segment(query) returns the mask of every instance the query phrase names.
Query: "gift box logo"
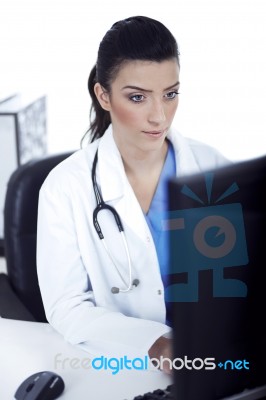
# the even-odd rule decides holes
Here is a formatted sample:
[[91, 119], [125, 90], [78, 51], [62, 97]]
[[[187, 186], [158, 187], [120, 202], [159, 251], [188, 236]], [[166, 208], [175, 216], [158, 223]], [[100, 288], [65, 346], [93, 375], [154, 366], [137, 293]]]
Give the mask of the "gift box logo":
[[[212, 270], [213, 276], [213, 297], [247, 297], [247, 285], [240, 279], [224, 279], [224, 269], [236, 266], [244, 266], [248, 264], [248, 257], [243, 216], [241, 203], [220, 204], [221, 201], [240, 189], [235, 182], [218, 198], [211, 202], [212, 183], [214, 177], [213, 173], [206, 173], [205, 177], [208, 202], [207, 206], [186, 184], [181, 190], [182, 194], [194, 199], [203, 206], [199, 207], [169, 212], [163, 223], [163, 230], [167, 231], [167, 239], [171, 247], [170, 268], [169, 274], [187, 273], [187, 283], [181, 283], [173, 284], [167, 287], [165, 295], [167, 301], [176, 302], [198, 302], [198, 272], [204, 270]], [[162, 240], [160, 245], [165, 245]]]

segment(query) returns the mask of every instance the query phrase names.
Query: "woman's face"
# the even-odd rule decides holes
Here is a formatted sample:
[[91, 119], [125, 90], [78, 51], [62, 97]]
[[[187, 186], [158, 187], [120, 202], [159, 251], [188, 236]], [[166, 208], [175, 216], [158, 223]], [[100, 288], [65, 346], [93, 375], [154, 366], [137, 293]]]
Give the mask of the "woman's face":
[[141, 151], [146, 151], [159, 149], [162, 145], [173, 120], [178, 104], [179, 78], [179, 67], [175, 59], [160, 62], [140, 61], [130, 61], [123, 65], [111, 85], [111, 91], [109, 94], [105, 93], [99, 94], [102, 89], [98, 83], [98, 98], [101, 97], [103, 109], [109, 110], [113, 127], [114, 138], [120, 150], [126, 147], [130, 146]]

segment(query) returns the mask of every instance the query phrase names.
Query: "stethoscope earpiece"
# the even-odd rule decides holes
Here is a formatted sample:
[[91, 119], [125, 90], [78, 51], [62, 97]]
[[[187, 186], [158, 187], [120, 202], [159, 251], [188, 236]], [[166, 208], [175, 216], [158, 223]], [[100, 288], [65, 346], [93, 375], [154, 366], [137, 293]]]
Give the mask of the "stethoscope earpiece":
[[92, 178], [93, 189], [95, 194], [96, 200], [97, 205], [93, 213], [93, 221], [94, 227], [97, 233], [99, 238], [102, 242], [104, 246], [106, 251], [115, 267], [122, 280], [125, 282], [109, 251], [105, 242], [103, 233], [102, 233], [100, 225], [98, 221], [98, 213], [102, 210], [109, 210], [112, 214], [115, 220], [117, 226], [122, 238], [125, 250], [127, 255], [129, 276], [129, 281], [128, 285], [125, 289], [121, 289], [117, 287], [112, 287], [110, 291], [114, 294], [127, 292], [138, 286], [140, 282], [137, 278], [132, 281], [132, 269], [128, 246], [125, 238], [123, 226], [119, 215], [115, 209], [111, 206], [106, 204], [103, 199], [96, 180], [96, 166], [98, 159], [98, 150], [97, 150], [93, 161], [91, 178]]

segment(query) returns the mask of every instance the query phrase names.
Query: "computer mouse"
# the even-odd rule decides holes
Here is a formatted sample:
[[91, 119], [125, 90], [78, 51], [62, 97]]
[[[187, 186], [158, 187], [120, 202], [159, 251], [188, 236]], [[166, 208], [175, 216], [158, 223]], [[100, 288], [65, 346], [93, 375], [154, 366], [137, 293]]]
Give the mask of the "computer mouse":
[[15, 396], [15, 400], [53, 400], [59, 397], [63, 391], [65, 386], [63, 379], [55, 373], [50, 371], [43, 371], [34, 374], [25, 379], [20, 385], [16, 391]]

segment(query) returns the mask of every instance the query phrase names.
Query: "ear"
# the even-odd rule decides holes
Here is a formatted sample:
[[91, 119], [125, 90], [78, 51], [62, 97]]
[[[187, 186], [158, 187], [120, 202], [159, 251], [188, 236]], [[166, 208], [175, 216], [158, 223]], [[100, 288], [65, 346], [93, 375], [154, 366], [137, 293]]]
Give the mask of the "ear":
[[94, 92], [102, 108], [107, 111], [110, 111], [111, 107], [109, 96], [109, 95], [100, 84], [101, 83], [97, 82], [94, 87]]

